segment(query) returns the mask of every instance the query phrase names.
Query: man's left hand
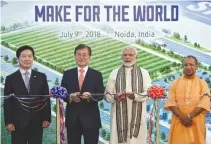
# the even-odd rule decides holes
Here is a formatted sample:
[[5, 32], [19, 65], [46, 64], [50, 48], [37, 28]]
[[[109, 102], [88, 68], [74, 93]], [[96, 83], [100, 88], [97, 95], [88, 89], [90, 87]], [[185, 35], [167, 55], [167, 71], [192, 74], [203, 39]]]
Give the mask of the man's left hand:
[[48, 121], [43, 121], [42, 127], [44, 128], [48, 128], [50, 124], [50, 122]]
[[136, 99], [135, 98], [135, 97], [134, 93], [130, 92], [129, 92], [125, 94], [127, 95], [127, 97], [132, 100]]
[[189, 116], [188, 118], [188, 115], [181, 115], [179, 119], [180, 119], [180, 121], [183, 125], [187, 127], [192, 125], [192, 120]]
[[192, 121], [187, 122], [189, 123], [183, 124], [185, 127], [189, 127], [192, 126]]
[[90, 95], [89, 97], [90, 93], [89, 92], [85, 92], [81, 95], [83, 96], [80, 96], [81, 99], [88, 100], [90, 99]]

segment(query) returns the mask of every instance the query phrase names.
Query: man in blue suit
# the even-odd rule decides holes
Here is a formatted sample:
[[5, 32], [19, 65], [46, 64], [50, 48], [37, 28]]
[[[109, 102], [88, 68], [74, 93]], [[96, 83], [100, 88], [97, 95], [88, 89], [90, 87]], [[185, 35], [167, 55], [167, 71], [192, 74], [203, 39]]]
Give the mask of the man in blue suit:
[[98, 106], [98, 102], [90, 99], [90, 94], [95, 94], [104, 93], [104, 89], [103, 82], [102, 73], [93, 69], [88, 66], [91, 56], [91, 48], [88, 46], [83, 44], [79, 44], [75, 49], [74, 53], [76, 62], [78, 66], [69, 70], [65, 71], [62, 80], [62, 86], [65, 87], [70, 95], [68, 99], [66, 99], [67, 104], [66, 109], [66, 114], [65, 123], [67, 130], [68, 144], [81, 144], [81, 137], [83, 134], [85, 144], [98, 144], [99, 133], [99, 129], [101, 126], [100, 115]]

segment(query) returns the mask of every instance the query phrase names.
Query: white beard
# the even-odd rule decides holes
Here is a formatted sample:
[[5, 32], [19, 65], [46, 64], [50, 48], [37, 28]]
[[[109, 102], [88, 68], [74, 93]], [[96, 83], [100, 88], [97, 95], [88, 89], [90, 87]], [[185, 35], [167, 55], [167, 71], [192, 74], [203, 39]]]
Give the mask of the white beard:
[[126, 67], [132, 67], [136, 62], [136, 60], [133, 61], [129, 63], [123, 61], [123, 65]]

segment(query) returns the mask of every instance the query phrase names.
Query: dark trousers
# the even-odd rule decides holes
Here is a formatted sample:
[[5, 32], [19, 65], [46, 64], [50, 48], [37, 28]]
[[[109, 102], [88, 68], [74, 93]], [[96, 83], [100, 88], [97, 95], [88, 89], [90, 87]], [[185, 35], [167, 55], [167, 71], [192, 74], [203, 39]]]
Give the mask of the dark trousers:
[[83, 134], [84, 139], [84, 143], [87, 144], [98, 144], [99, 134], [99, 128], [83, 128], [81, 124], [79, 119], [78, 118], [76, 124], [72, 127], [67, 127], [67, 134], [68, 144], [81, 144], [81, 137]]
[[12, 144], [42, 144], [42, 140], [43, 132], [42, 123], [31, 120], [29, 123], [29, 124], [26, 128], [22, 129], [17, 127], [17, 129], [15, 126], [15, 132], [14, 130], [11, 134], [11, 140]]

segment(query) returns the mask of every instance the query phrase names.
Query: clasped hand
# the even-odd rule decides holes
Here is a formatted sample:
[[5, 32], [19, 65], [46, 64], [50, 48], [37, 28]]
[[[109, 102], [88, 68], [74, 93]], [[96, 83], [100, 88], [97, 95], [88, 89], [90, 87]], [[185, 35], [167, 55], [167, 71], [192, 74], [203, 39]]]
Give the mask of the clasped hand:
[[132, 100], [136, 99], [135, 98], [135, 97], [134, 93], [130, 92], [127, 92], [127, 94], [124, 90], [123, 92], [117, 93], [114, 97], [114, 99], [121, 101], [125, 100], [126, 98], [127, 97]]
[[188, 115], [183, 115], [179, 117], [180, 122], [186, 127], [188, 127], [192, 126], [192, 120], [189, 116], [188, 118]]
[[85, 92], [81, 95], [80, 96], [80, 92], [74, 92], [76, 93], [71, 93], [69, 99], [70, 104], [72, 102], [76, 102], [76, 103], [80, 102], [81, 99], [88, 100], [90, 99], [90, 95], [89, 97], [90, 93], [89, 92]]

